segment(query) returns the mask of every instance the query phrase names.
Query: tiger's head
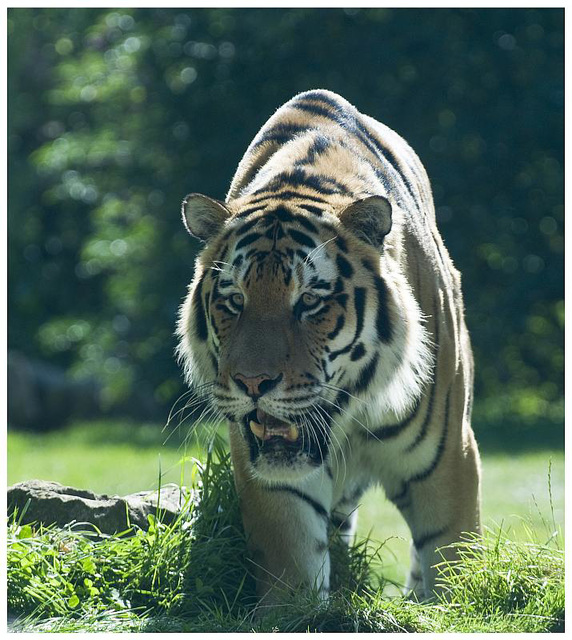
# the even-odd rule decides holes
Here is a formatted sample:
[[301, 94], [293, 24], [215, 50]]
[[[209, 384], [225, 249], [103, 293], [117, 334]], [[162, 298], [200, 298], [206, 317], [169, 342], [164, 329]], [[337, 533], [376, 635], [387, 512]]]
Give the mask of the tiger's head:
[[392, 207], [383, 196], [371, 196], [337, 207], [318, 206], [306, 200], [262, 203], [243, 199], [224, 204], [199, 194], [190, 194], [183, 203], [183, 218], [188, 231], [207, 243], [197, 258], [194, 277], [181, 310], [178, 326], [179, 352], [189, 384], [209, 390], [207, 396], [217, 411], [231, 421], [231, 428], [239, 429], [249, 452], [253, 473], [270, 481], [303, 478], [321, 466], [327, 459], [332, 445], [348, 438], [342, 434], [355, 427], [351, 415], [365, 406], [372, 410], [401, 412], [416, 398], [424, 381], [426, 356], [422, 325], [411, 320], [421, 315], [403, 275], [384, 259], [383, 243], [392, 226]]

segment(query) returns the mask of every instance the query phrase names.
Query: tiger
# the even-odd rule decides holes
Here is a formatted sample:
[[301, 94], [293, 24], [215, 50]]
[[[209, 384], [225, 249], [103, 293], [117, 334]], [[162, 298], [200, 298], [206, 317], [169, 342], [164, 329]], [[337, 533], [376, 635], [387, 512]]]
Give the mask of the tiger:
[[442, 588], [436, 563], [456, 559], [456, 542], [480, 533], [480, 457], [471, 426], [474, 366], [459, 277], [438, 231], [430, 182], [420, 159], [402, 137], [329, 90], [312, 90], [297, 94], [277, 110], [257, 133], [240, 161], [224, 202], [195, 192], [185, 196], [181, 213], [187, 232], [204, 243], [177, 321], [178, 355], [186, 380], [228, 424], [234, 478], [259, 600], [273, 606], [298, 589], [311, 589], [322, 598], [330, 596], [330, 532], [336, 531], [349, 545], [355, 538], [359, 502], [369, 486], [380, 486], [407, 523], [412, 539], [405, 593], [420, 601], [434, 599]]

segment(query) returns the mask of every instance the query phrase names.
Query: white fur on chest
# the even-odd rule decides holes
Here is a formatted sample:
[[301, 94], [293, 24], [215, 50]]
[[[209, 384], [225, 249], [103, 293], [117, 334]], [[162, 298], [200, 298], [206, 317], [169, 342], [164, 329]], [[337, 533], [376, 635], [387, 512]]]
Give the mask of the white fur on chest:
[[[411, 448], [417, 437], [421, 428], [420, 420], [413, 421], [403, 432], [394, 438], [376, 439], [371, 422], [364, 414], [350, 419], [354, 424], [345, 435], [340, 433], [340, 428], [335, 429], [329, 457], [332, 474], [334, 478], [332, 496], [334, 505], [345, 496], [357, 491], [358, 486], [364, 490], [373, 485], [381, 485], [389, 497], [398, 493], [404, 483], [417, 474], [419, 470], [427, 468], [432, 464], [440, 439], [440, 433], [428, 433], [419, 444]], [[368, 433], [368, 438], [363, 437], [363, 433]]]

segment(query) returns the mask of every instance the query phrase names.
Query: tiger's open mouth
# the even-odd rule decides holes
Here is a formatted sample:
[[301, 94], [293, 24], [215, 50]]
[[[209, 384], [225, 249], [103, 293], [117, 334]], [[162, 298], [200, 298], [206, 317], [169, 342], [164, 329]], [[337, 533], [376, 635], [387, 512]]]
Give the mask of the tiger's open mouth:
[[293, 444], [299, 440], [300, 435], [300, 431], [297, 426], [279, 419], [271, 415], [260, 409], [256, 409], [247, 415], [247, 425], [250, 430], [259, 441], [264, 442], [274, 439], [282, 440], [288, 443]]
[[314, 429], [305, 422], [302, 415], [284, 420], [270, 414], [261, 409], [255, 409], [243, 417], [242, 430], [250, 451], [250, 461], [260, 475], [269, 479], [302, 477], [311, 470], [319, 467], [327, 456], [329, 443], [329, 428]]

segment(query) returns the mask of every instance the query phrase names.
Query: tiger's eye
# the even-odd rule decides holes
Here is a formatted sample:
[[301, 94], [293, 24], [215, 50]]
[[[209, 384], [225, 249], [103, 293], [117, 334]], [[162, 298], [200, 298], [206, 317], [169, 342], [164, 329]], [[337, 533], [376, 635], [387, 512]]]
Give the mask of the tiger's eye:
[[319, 298], [317, 295], [309, 292], [305, 292], [301, 297], [301, 301], [305, 306], [310, 307], [314, 305], [318, 302]]
[[230, 301], [233, 306], [237, 308], [241, 308], [244, 304], [244, 297], [243, 295], [239, 293], [235, 293], [230, 296]]

